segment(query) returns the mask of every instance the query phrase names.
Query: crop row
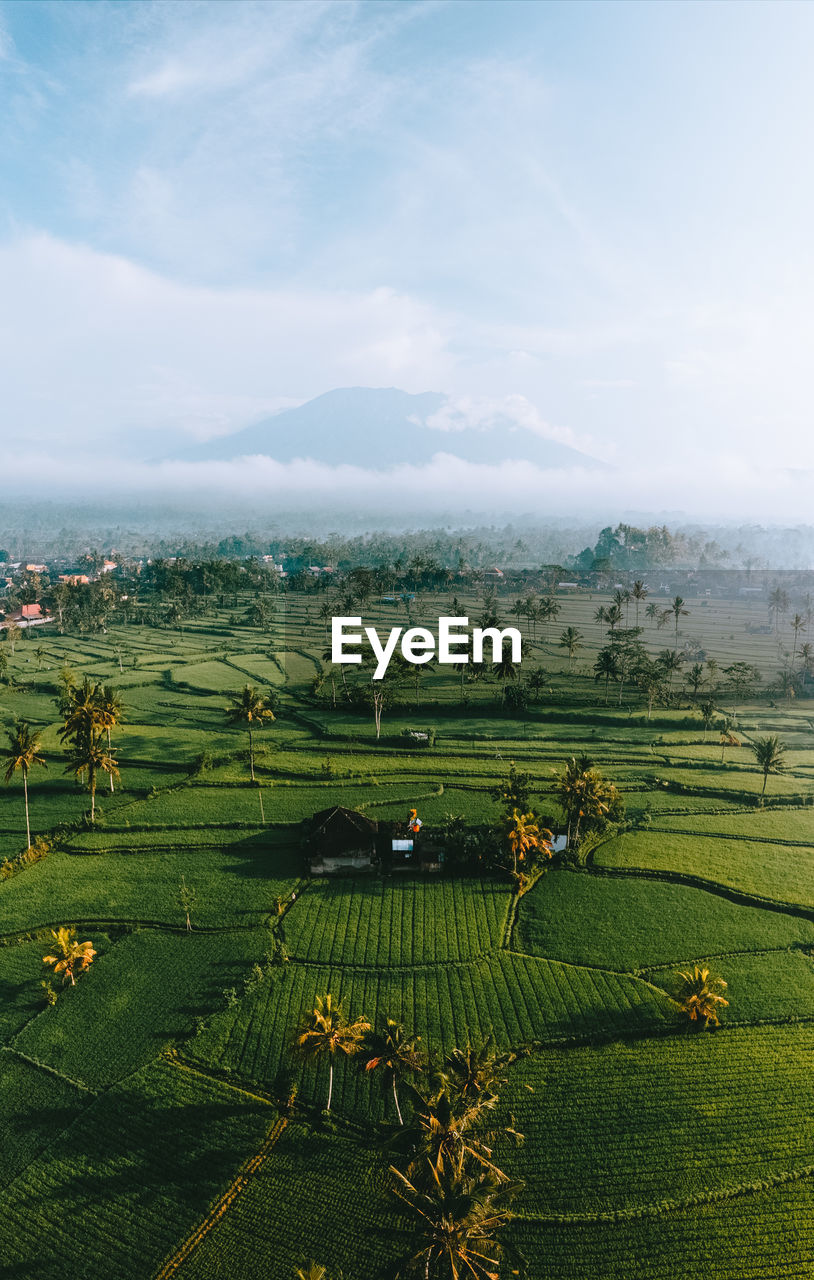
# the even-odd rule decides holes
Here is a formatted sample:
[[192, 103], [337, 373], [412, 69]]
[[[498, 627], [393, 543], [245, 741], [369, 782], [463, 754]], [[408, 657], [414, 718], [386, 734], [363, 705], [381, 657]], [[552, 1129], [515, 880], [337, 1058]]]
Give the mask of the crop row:
[[285, 918], [285, 932], [289, 949], [297, 958], [314, 963], [378, 966], [457, 962], [477, 957], [500, 944], [511, 895], [506, 885], [487, 880], [463, 880], [419, 881], [394, 877], [391, 884], [354, 878], [311, 884]]

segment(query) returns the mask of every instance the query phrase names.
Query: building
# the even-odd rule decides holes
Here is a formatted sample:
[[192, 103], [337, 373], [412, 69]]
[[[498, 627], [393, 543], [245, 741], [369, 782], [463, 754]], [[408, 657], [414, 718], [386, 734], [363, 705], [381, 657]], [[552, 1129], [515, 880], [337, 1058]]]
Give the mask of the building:
[[88, 585], [90, 581], [88, 575], [76, 573], [74, 574], [63, 574], [59, 575], [59, 582], [69, 586]]
[[319, 811], [308, 823], [304, 836], [304, 843], [310, 874], [319, 875], [373, 870], [378, 864], [377, 842], [378, 824], [361, 813], [338, 806]]

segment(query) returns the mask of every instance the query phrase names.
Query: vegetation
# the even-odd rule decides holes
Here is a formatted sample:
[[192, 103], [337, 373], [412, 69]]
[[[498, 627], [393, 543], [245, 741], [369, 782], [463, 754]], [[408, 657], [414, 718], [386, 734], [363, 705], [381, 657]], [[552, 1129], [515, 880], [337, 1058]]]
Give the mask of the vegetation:
[[[381, 542], [337, 555], [293, 540], [287, 580], [260, 563], [177, 556], [79, 588], [50, 587], [56, 624], [3, 643], [2, 729], [28, 729], [0, 797], [1, 1181], [5, 1191], [0, 1250], [6, 1265], [37, 1280], [61, 1271], [150, 1280], [172, 1263], [180, 1280], [305, 1275], [383, 1280], [388, 1274], [508, 1276], [524, 1265], [531, 1280], [638, 1274], [657, 1280], [808, 1274], [814, 1254], [807, 1131], [814, 1008], [810, 629], [800, 587], [787, 582], [768, 622], [767, 598], [705, 596], [672, 569], [647, 576], [660, 539], [620, 527], [599, 539], [614, 567], [568, 593], [556, 583], [582, 570], [510, 570], [498, 587], [427, 546], [381, 568]], [[377, 723], [368, 669], [328, 668], [325, 624], [347, 594], [377, 627], [430, 624], [441, 612], [514, 623], [524, 632], [522, 664], [396, 672]], [[338, 803], [379, 821], [383, 862], [373, 873], [309, 879], [302, 849], [302, 819]], [[385, 852], [414, 809], [424, 821], [417, 846], [445, 852], [440, 873], [390, 867]], [[225, 1196], [229, 1199], [188, 1254], [177, 1254]], [[714, 1258], [698, 1244], [699, 1231], [716, 1233]], [[270, 722], [274, 736], [262, 751], [254, 729]], [[250, 733], [248, 767], [235, 725]], [[775, 738], [767, 770], [757, 749]], [[259, 718], [242, 716], [247, 688]]]

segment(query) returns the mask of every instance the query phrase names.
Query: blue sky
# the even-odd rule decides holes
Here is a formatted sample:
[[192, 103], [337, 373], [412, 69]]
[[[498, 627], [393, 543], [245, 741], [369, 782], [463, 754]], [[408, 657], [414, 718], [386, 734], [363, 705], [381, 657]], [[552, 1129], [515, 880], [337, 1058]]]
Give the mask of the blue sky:
[[814, 189], [811, 173], [813, 5], [782, 3], [524, 3], [457, 0], [218, 4], [8, 0], [0, 5], [0, 358], [6, 429], [30, 460], [65, 450], [152, 454], [155, 441], [199, 439], [237, 429], [275, 409], [347, 384], [445, 391], [482, 421], [485, 406], [516, 405], [545, 433], [587, 449], [647, 482], [647, 465], [668, 493], [667, 469], [738, 497], [758, 496], [766, 468], [814, 467], [811, 397]]

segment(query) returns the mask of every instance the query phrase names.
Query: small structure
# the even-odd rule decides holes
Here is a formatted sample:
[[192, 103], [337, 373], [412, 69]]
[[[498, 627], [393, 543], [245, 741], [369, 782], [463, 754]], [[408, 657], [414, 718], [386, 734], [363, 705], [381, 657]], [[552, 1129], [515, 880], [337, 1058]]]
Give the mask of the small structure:
[[304, 838], [310, 873], [316, 875], [373, 870], [378, 862], [376, 843], [379, 824], [362, 813], [337, 806], [319, 812], [310, 820]]

